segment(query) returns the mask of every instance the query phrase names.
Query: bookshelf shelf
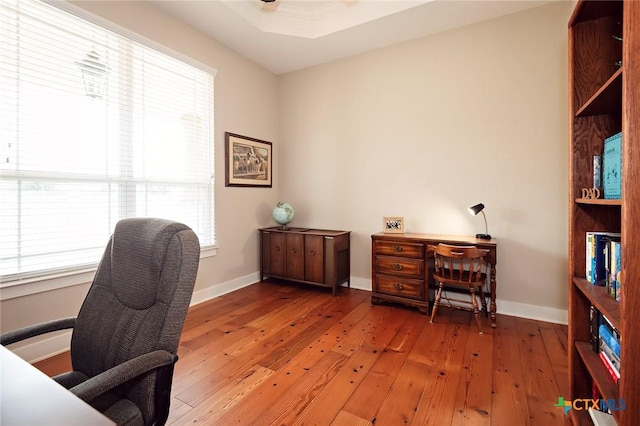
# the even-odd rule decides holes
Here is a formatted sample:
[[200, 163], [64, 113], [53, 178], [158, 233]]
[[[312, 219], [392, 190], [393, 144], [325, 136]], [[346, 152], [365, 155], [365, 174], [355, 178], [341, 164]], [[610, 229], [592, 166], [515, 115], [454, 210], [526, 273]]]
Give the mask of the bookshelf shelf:
[[592, 199], [582, 198], [578, 198], [574, 201], [579, 204], [596, 205], [622, 206], [622, 200], [620, 199]]
[[[614, 418], [619, 426], [640, 426], [640, 364], [635, 362], [640, 350], [640, 284], [640, 224], [634, 207], [640, 204], [640, 69], [640, 23], [640, 1], [624, 0], [596, 1], [578, 0], [569, 22], [568, 32], [569, 42], [570, 163], [569, 176], [569, 318], [568, 323], [570, 396], [571, 400], [591, 398], [594, 384], [605, 399], [624, 400], [626, 410], [613, 412]], [[608, 295], [605, 287], [594, 286], [585, 279], [587, 232], [612, 232], [621, 234], [621, 270], [622, 295], [620, 303]], [[616, 200], [582, 198], [582, 188], [589, 187], [593, 181], [593, 155], [602, 154], [605, 139], [619, 132], [623, 134], [621, 179], [623, 198]], [[589, 342], [592, 305], [605, 315], [620, 334], [620, 382], [616, 384]], [[592, 424], [586, 411], [570, 410], [573, 425]]]
[[575, 285], [581, 293], [585, 295], [589, 300], [590, 304], [596, 306], [600, 312], [606, 316], [615, 328], [619, 330], [621, 327], [620, 303], [607, 294], [606, 288], [602, 286], [596, 286], [590, 283], [586, 279], [578, 278], [573, 279]]
[[602, 368], [602, 362], [597, 354], [593, 351], [589, 342], [575, 342], [575, 347], [588, 371], [595, 382], [604, 398], [608, 400], [611, 399], [618, 401], [619, 397], [619, 390], [617, 385], [606, 370]]

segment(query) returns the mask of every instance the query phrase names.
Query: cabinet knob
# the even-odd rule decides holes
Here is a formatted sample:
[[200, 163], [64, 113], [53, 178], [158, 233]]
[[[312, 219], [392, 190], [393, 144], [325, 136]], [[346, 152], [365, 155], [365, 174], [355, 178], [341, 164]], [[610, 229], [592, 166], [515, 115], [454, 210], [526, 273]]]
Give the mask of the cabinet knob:
[[296, 249], [295, 247], [291, 249], [291, 252], [295, 254], [297, 251], [297, 247]]
[[394, 263], [392, 266], [395, 270], [399, 271], [403, 269], [403, 265], [398, 263]]
[[403, 289], [403, 285], [400, 283], [396, 282], [394, 285], [394, 288], [397, 290], [401, 290]]
[[316, 255], [316, 250], [311, 250], [310, 253], [313, 257], [314, 256]]
[[280, 251], [280, 246], [275, 246], [275, 250], [278, 251]]
[[403, 250], [404, 249], [400, 246], [394, 246], [394, 250], [397, 252], [402, 252]]

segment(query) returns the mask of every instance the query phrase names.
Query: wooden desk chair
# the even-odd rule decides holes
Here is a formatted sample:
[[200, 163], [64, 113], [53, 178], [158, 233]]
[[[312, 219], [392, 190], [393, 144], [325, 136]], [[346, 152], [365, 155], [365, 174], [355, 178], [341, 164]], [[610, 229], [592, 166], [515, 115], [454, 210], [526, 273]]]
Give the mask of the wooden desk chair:
[[476, 292], [480, 296], [483, 313], [487, 313], [487, 305], [484, 292], [482, 288], [487, 278], [487, 264], [484, 259], [489, 250], [480, 249], [475, 246], [457, 246], [440, 243], [436, 246], [430, 244], [429, 249], [434, 254], [434, 280], [439, 283], [438, 289], [432, 311], [430, 323], [434, 321], [441, 300], [443, 288], [449, 286], [469, 288], [471, 301], [446, 297], [450, 307], [465, 309], [452, 304], [451, 300], [472, 305], [472, 309], [480, 334], [483, 334], [481, 323], [480, 314], [476, 297]]

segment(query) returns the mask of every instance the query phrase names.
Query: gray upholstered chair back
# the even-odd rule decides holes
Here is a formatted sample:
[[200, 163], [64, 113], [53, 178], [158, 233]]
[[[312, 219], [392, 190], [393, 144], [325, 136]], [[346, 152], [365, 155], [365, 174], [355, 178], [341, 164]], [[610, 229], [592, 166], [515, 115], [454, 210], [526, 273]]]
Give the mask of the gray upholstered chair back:
[[[186, 225], [161, 219], [133, 218], [122, 220], [118, 223], [106, 249], [91, 287], [78, 315], [71, 342], [71, 352], [73, 369], [91, 377], [139, 355], [160, 349], [176, 354], [181, 332], [192, 294], [199, 261], [200, 246], [196, 234]], [[156, 376], [153, 371], [141, 379], [116, 388], [117, 397], [130, 399], [140, 408], [146, 420], [154, 417], [154, 387]]]

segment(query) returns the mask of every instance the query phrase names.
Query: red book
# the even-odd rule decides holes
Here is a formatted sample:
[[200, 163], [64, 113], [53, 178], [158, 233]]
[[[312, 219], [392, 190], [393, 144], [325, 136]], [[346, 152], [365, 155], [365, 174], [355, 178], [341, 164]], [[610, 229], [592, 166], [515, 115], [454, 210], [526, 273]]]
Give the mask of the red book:
[[613, 365], [606, 355], [605, 355], [603, 351], [599, 351], [599, 356], [602, 361], [609, 372], [612, 378], [615, 383], [618, 383], [620, 376], [618, 372], [615, 369]]

